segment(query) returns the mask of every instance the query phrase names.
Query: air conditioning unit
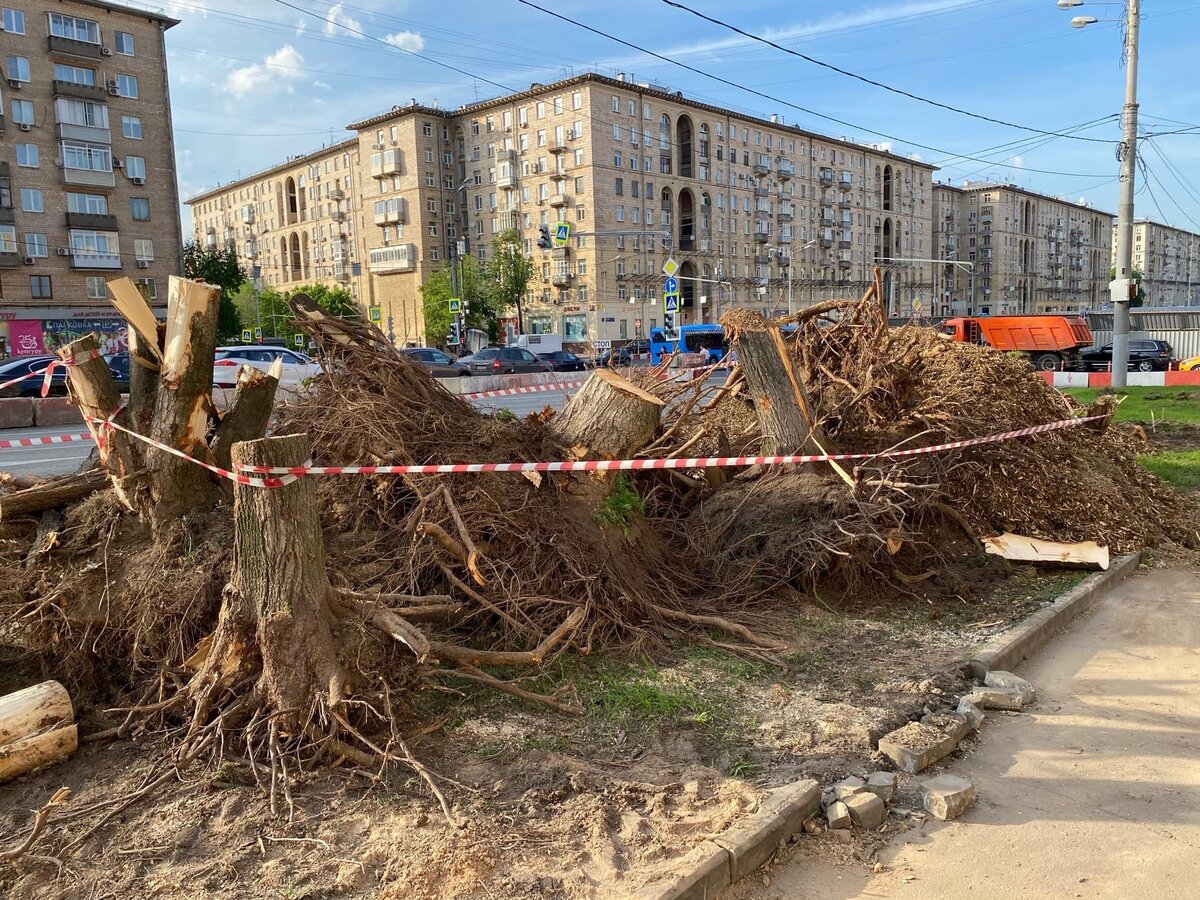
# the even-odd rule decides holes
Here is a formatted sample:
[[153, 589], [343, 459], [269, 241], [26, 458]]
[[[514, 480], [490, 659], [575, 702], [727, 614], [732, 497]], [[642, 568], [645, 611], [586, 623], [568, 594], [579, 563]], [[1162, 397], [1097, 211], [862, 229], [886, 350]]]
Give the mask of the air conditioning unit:
[[10, 88], [17, 90], [21, 89], [22, 83], [19, 79], [9, 78], [8, 81]]
[[112, 49], [105, 47], [101, 49], [101, 55], [106, 57], [112, 55]]
[[113, 96], [119, 96], [119, 89], [115, 84], [110, 84], [106, 89], [108, 95]]
[[31, 256], [26, 256], [24, 259], [24, 265], [33, 265], [36, 261], [35, 257]]
[[123, 168], [124, 162], [117, 158], [112, 158], [112, 168], [117, 169]]
[[150, 264], [150, 261], [145, 259], [137, 259], [137, 267], [143, 269], [148, 268]]
[[57, 250], [57, 255], [65, 257], [70, 255], [71, 252], [69, 248], [65, 247], [58, 247]]
[[131, 183], [135, 185], [143, 185], [146, 183], [146, 179], [141, 177], [135, 177], [131, 179]]
[[19, 126], [21, 131], [26, 132], [31, 131], [31, 124], [22, 122]]

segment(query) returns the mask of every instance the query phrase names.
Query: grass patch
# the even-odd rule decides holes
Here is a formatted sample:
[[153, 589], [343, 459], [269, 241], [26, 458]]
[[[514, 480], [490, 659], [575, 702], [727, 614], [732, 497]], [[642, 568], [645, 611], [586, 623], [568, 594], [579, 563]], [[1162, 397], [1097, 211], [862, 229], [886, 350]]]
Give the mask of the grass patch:
[[1170, 484], [1178, 490], [1186, 492], [1200, 491], [1200, 451], [1167, 451], [1160, 454], [1139, 456], [1137, 461], [1150, 472]]
[[506, 408], [501, 408], [496, 410], [493, 417], [496, 422], [503, 423], [510, 423], [515, 422], [519, 419], [512, 411]]
[[641, 498], [634, 489], [631, 480], [623, 472], [616, 480], [610, 493], [601, 504], [595, 515], [596, 521], [604, 526], [621, 529], [624, 535], [628, 538], [630, 527], [644, 515], [644, 506]]
[[[1160, 387], [1144, 386], [1134, 386], [1116, 390], [1115, 393], [1126, 398], [1118, 407], [1114, 420], [1118, 422], [1144, 422], [1159, 421], [1200, 424], [1200, 388], [1188, 386]], [[1087, 388], [1071, 388], [1061, 391], [1083, 404], [1089, 404], [1109, 389]]]

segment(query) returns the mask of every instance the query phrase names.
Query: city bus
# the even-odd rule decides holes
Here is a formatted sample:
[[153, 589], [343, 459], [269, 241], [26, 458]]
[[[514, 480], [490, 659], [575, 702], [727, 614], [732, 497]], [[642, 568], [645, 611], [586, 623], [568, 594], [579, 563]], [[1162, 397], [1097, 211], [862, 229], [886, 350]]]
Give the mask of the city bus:
[[650, 352], [652, 365], [661, 364], [664, 354], [679, 353], [697, 354], [708, 348], [711, 363], [722, 359], [728, 351], [728, 344], [724, 329], [718, 324], [694, 324], [681, 326], [675, 329], [670, 340], [662, 327], [652, 328], [650, 332]]

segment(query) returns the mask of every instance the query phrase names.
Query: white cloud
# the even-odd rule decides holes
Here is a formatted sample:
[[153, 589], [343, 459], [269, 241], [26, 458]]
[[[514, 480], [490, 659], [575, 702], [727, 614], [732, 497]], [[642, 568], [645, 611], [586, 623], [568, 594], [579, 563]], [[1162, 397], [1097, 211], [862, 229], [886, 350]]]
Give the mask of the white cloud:
[[389, 44], [400, 49], [411, 52], [419, 52], [424, 48], [425, 44], [423, 37], [419, 33], [408, 31], [404, 31], [385, 35], [382, 39]]
[[296, 23], [295, 33], [297, 37], [303, 36], [307, 29], [308, 21], [307, 19], [301, 19]]
[[330, 7], [326, 17], [327, 21], [324, 30], [327, 35], [348, 36], [358, 39], [363, 39], [363, 27], [361, 23], [344, 12], [343, 4], [339, 2]]
[[1011, 158], [1010, 163], [1014, 168], [1026, 168], [1027, 166], [1023, 156], [1017, 155]]
[[[287, 44], [265, 58], [263, 63], [257, 63], [236, 69], [228, 74], [223, 86], [224, 90], [237, 96], [269, 90], [287, 80], [293, 80], [304, 77], [304, 58], [293, 46]], [[290, 91], [290, 85], [284, 86]]]
[[312, 81], [312, 87], [325, 90], [333, 90], [332, 85], [319, 80]]

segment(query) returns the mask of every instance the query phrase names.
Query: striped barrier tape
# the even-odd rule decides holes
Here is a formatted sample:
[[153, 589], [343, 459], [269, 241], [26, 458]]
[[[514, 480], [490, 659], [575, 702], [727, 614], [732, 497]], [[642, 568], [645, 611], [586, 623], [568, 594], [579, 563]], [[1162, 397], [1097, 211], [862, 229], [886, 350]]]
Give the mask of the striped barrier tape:
[[460, 395], [462, 399], [473, 400], [495, 397], [559, 390], [577, 389], [582, 386], [585, 382], [581, 381], [563, 381], [527, 386], [466, 393]]
[[50, 388], [54, 369], [58, 367], [67, 367], [81, 364], [102, 356], [99, 350], [94, 350], [84, 354], [75, 356], [69, 360], [53, 360], [44, 368], [32, 371], [13, 379], [0, 383], [0, 390], [17, 384], [25, 380], [39, 376], [44, 376], [41, 391], [41, 397], [47, 397]]
[[92, 440], [92, 435], [86, 432], [75, 434], [67, 434], [7, 440], [0, 440], [0, 449], [9, 449], [50, 445]]

